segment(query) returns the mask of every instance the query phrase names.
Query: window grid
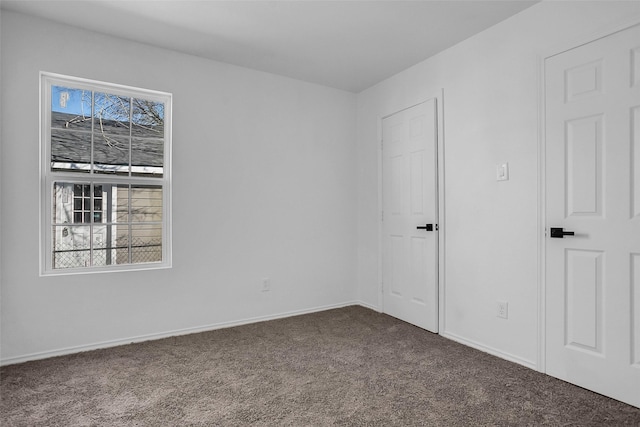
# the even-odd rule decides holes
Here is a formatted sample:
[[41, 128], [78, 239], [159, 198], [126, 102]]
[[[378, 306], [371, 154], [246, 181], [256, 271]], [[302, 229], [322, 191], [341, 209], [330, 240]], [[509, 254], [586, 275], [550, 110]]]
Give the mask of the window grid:
[[93, 222], [102, 223], [102, 204], [103, 198], [101, 185], [94, 185], [92, 191], [91, 185], [85, 184], [74, 184], [73, 193], [73, 224], [87, 224], [91, 223], [93, 217]]

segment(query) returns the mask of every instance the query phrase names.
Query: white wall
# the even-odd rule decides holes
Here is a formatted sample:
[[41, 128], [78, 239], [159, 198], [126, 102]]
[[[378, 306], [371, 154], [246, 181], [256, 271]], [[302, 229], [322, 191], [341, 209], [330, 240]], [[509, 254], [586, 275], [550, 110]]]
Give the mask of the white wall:
[[[353, 94], [113, 38], [14, 13], [2, 11], [2, 130], [1, 197], [2, 243], [1, 360], [6, 363], [140, 337], [350, 303], [355, 300], [356, 264], [356, 98]], [[173, 269], [165, 270], [39, 278], [38, 253], [39, 117], [39, 74], [41, 70], [173, 93]], [[260, 292], [262, 277], [272, 278], [272, 292]]]
[[[640, 13], [640, 2], [543, 2], [359, 94], [358, 101], [358, 297], [366, 304], [378, 306], [379, 283], [378, 272], [378, 189], [379, 121], [381, 117], [427, 99], [444, 87], [445, 207], [444, 229], [445, 235], [445, 314], [441, 332], [445, 335], [532, 367], [539, 363], [537, 342], [538, 308], [538, 135], [539, 55], [547, 53], [555, 46], [579, 39]], [[510, 181], [495, 182], [496, 164], [509, 161]], [[497, 300], [509, 301], [509, 320], [496, 318]]]

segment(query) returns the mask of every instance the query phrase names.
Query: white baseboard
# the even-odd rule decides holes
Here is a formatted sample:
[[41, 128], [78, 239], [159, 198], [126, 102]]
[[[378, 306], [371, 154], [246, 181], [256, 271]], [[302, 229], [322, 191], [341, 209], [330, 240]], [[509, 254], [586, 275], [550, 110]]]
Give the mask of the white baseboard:
[[358, 301], [340, 303], [279, 313], [271, 315], [254, 317], [233, 321], [218, 323], [196, 327], [180, 329], [158, 333], [130, 337], [121, 339], [99, 342], [86, 345], [76, 346], [41, 352], [6, 358], [0, 360], [0, 366], [15, 364], [88, 351], [153, 340], [161, 339], [171, 337], [209, 331], [254, 323], [290, 317], [323, 311], [355, 305], [361, 305], [367, 308], [376, 309], [368, 306]]
[[379, 313], [383, 312], [378, 308], [378, 307], [368, 303], [361, 301], [356, 301], [351, 305], [359, 305], [365, 308], [370, 309]]
[[537, 371], [537, 365], [535, 361], [531, 361], [493, 348], [459, 336], [449, 332], [443, 331], [439, 334], [445, 338], [450, 339], [459, 343], [492, 355], [524, 366]]
[[[381, 313], [379, 307], [357, 300], [340, 303], [279, 313], [271, 315], [254, 317], [233, 321], [216, 323], [197, 327], [187, 328], [114, 340], [99, 342], [86, 345], [76, 346], [41, 352], [6, 358], [0, 360], [0, 366], [15, 364], [88, 351], [171, 337], [209, 331], [254, 323], [285, 318], [356, 305]], [[512, 362], [517, 363], [535, 370], [536, 363], [489, 347], [448, 332], [440, 332], [442, 336], [465, 345], [493, 355]]]

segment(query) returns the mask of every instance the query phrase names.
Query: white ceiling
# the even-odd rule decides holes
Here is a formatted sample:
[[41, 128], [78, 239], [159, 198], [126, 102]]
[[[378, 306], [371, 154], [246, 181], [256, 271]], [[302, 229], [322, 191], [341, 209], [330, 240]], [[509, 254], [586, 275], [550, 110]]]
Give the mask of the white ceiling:
[[529, 7], [537, 2], [524, 0], [420, 1], [367, 1], [361, 0], [343, 1], [242, 1], [182, 0], [164, 1], [84, 0], [62, 1], [56, 0], [24, 1], [2, 0], [3, 9], [35, 15], [70, 25], [220, 61], [291, 77], [357, 93]]

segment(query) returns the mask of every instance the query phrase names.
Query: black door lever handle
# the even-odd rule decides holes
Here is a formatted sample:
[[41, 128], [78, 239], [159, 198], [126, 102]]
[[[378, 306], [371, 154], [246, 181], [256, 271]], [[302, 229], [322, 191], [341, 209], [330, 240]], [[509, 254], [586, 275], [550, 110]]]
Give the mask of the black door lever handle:
[[550, 229], [550, 237], [553, 238], [562, 238], [565, 236], [574, 236], [575, 234], [574, 232], [570, 231], [566, 231], [565, 232], [563, 228], [553, 227], [551, 228]]
[[[433, 231], [434, 229], [434, 224], [427, 224], [424, 226], [417, 226], [416, 229], [429, 231]], [[435, 224], [435, 230], [438, 230], [438, 226], [439, 225]]]

